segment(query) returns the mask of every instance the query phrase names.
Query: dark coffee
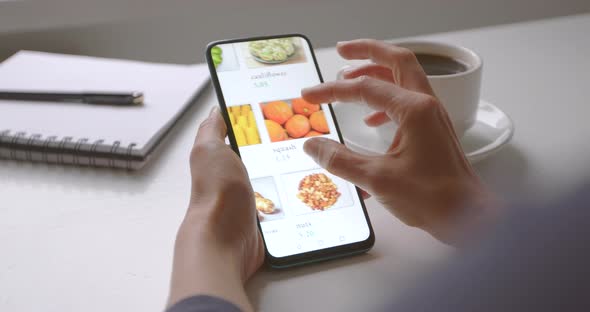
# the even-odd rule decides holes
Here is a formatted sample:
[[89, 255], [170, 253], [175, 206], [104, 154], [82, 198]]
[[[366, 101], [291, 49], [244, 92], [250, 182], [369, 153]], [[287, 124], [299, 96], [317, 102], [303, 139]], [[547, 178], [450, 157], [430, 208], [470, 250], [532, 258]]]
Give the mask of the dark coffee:
[[450, 57], [438, 55], [430, 54], [416, 53], [417, 60], [418, 60], [427, 75], [444, 75], [455, 74], [463, 72], [467, 70], [468, 66], [462, 62], [457, 60]]

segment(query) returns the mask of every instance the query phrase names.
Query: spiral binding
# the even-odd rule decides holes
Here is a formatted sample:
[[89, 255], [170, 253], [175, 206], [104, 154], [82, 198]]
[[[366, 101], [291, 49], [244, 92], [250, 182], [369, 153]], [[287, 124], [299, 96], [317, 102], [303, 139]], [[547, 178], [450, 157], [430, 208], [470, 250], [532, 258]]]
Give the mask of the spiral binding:
[[90, 154], [91, 154], [90, 158], [90, 162], [92, 166], [96, 166], [96, 157], [92, 156], [96, 154], [97, 147], [105, 141], [101, 139], [98, 140], [96, 140], [92, 145], [90, 149]]
[[[41, 138], [43, 136], [40, 134], [34, 134], [30, 136], [27, 142], [27, 146], [32, 146], [34, 141], [35, 141]], [[25, 155], [26, 160], [30, 161], [34, 160], [32, 158], [32, 154], [31, 149], [27, 149], [25, 153], [26, 157]]]
[[3, 142], [4, 137], [11, 131], [9, 130], [4, 130], [0, 132], [0, 143]]
[[57, 136], [51, 136], [47, 137], [43, 144], [43, 148], [42, 157], [44, 162], [49, 162], [48, 159], [49, 152], [48, 151], [50, 143], [55, 141], [57, 140]]
[[[71, 136], [67, 136], [60, 138], [56, 136], [48, 136], [44, 138], [42, 134], [35, 134], [27, 135], [27, 132], [16, 132], [11, 135], [11, 130], [4, 130], [0, 132], [0, 147], [5, 144], [9, 146], [8, 159], [15, 160], [20, 160], [33, 161], [33, 154], [34, 149], [40, 149], [41, 161], [48, 163], [51, 161], [48, 156], [51, 152], [56, 154], [56, 158], [55, 162], [59, 164], [67, 164], [64, 159], [64, 155], [72, 155], [72, 164], [77, 165], [82, 165], [97, 166], [97, 157], [98, 147], [106, 141], [102, 139], [95, 140], [89, 148], [88, 164], [81, 164], [82, 146], [86, 145], [90, 140], [89, 138], [80, 138], [76, 140]], [[115, 141], [110, 147], [110, 156], [107, 161], [107, 167], [117, 168], [117, 151], [121, 149], [125, 149], [125, 164], [124, 168], [131, 170], [133, 163], [131, 159], [133, 150], [137, 145], [136, 143], [131, 143], [125, 147], [122, 146], [121, 141]], [[24, 158], [19, 156], [17, 152], [18, 142], [26, 139], [24, 151]], [[68, 144], [75, 141], [73, 149], [67, 147]]]
[[73, 138], [69, 136], [65, 136], [67, 137], [64, 137], [59, 141], [57, 153], [58, 155], [57, 159], [58, 164], [60, 164], [62, 165], [66, 163], [63, 161], [63, 157], [65, 153], [66, 149], [65, 148], [65, 144], [69, 143]]
[[[11, 142], [12, 146], [15, 146], [19, 138], [24, 137], [26, 136], [26, 132], [17, 132], [12, 138]], [[14, 148], [10, 150], [10, 159], [15, 160], [17, 159], [16, 152], [16, 148], [15, 150]]]
[[131, 170], [131, 160], [132, 152], [133, 148], [138, 144], [132, 143], [128, 145], [126, 154], [127, 156], [126, 166], [127, 170]]
[[111, 167], [115, 167], [115, 157], [114, 157], [115, 154], [120, 145], [120, 141], [115, 141], [111, 147], [110, 154], [113, 155], [113, 157], [109, 158], [109, 166]]
[[4, 130], [0, 132], [0, 143], [1, 145], [4, 141], [4, 137], [8, 137], [7, 134], [11, 132], [8, 130]]
[[77, 141], [75, 146], [74, 148], [73, 161], [74, 165], [80, 165], [79, 158], [79, 156], [81, 149], [82, 144], [86, 143], [88, 140], [88, 138], [82, 138]]

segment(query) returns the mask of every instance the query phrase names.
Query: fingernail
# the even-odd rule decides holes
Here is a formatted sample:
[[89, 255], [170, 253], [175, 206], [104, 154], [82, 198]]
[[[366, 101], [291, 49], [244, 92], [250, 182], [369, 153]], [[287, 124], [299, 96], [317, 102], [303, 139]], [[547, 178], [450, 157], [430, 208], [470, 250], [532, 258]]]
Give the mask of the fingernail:
[[347, 41], [338, 41], [336, 45], [338, 47], [347, 43], [349, 42]]
[[325, 144], [330, 144], [332, 140], [331, 140], [324, 138], [311, 138], [313, 139], [308, 139], [305, 143], [303, 147], [305, 153], [312, 157], [312, 158], [317, 159], [319, 153], [320, 145]]
[[341, 75], [344, 77], [348, 76], [355, 68], [351, 66], [349, 67], [343, 68], [341, 72]]
[[371, 115], [366, 115], [368, 116], [364, 116], [363, 119], [364, 123], [368, 126], [370, 126], [370, 123]]
[[310, 156], [315, 159], [318, 153], [319, 146], [321, 138], [313, 138], [315, 139], [310, 139], [305, 142], [303, 148], [304, 152]]
[[211, 110], [210, 111], [209, 117], [213, 116], [213, 115], [218, 113], [219, 111], [219, 107], [217, 106], [213, 106]]
[[301, 91], [302, 96], [304, 93], [307, 93], [311, 91], [313, 87], [305, 87], [307, 88], [302, 88]]

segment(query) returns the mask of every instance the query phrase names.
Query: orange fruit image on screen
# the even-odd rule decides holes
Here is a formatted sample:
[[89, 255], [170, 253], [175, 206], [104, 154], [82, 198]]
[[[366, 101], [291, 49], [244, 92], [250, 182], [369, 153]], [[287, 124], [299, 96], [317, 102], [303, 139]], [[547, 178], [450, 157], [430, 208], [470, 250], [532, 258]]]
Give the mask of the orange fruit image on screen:
[[291, 100], [292, 107], [295, 114], [300, 114], [309, 117], [311, 114], [320, 110], [320, 106], [321, 105], [317, 104], [310, 103], [301, 98], [297, 98]]
[[265, 125], [266, 125], [271, 142], [277, 142], [286, 140], [288, 137], [286, 132], [285, 129], [283, 129], [281, 125], [276, 122], [272, 120], [265, 120]]
[[315, 112], [309, 117], [311, 126], [314, 130], [326, 134], [324, 133], [329, 133], [329, 128], [323, 111], [317, 111], [319, 112]]
[[270, 102], [263, 106], [262, 110], [265, 117], [267, 119], [274, 121], [279, 124], [282, 125], [293, 116], [293, 112], [291, 108], [287, 102], [281, 101], [274, 101]]
[[293, 138], [300, 138], [304, 136], [309, 132], [311, 128], [309, 120], [304, 115], [296, 114], [288, 120], [285, 124], [285, 128], [289, 136]]
[[309, 132], [303, 137], [309, 138], [307, 137], [311, 137], [320, 136], [324, 134], [313, 130]]

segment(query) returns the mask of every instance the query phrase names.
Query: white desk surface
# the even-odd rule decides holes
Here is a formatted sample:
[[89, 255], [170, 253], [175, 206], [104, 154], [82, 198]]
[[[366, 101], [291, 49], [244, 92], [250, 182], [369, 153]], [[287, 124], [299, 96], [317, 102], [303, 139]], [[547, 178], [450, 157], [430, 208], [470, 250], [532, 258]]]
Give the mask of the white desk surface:
[[[186, 209], [189, 191], [188, 156], [198, 124], [216, 101], [214, 93], [210, 87], [195, 107], [188, 112], [148, 167], [137, 173], [6, 161], [0, 161], [0, 311], [161, 311], [167, 295], [175, 233]], [[590, 14], [428, 36], [426, 37], [471, 47], [482, 55], [485, 63], [482, 97], [506, 111], [515, 121], [516, 133], [509, 146], [475, 167], [493, 189], [506, 194], [526, 194], [540, 200], [554, 198], [590, 177], [590, 103], [587, 96], [590, 79], [590, 39]], [[380, 301], [392, 300], [424, 273], [432, 269], [450, 254], [450, 250], [418, 230], [406, 227], [392, 217], [373, 200], [368, 200], [368, 207], [377, 237], [376, 247], [366, 255], [279, 272], [261, 271], [247, 286], [251, 299], [261, 311], [366, 311]], [[333, 48], [316, 51], [326, 80], [332, 79], [344, 61], [338, 58]]]

